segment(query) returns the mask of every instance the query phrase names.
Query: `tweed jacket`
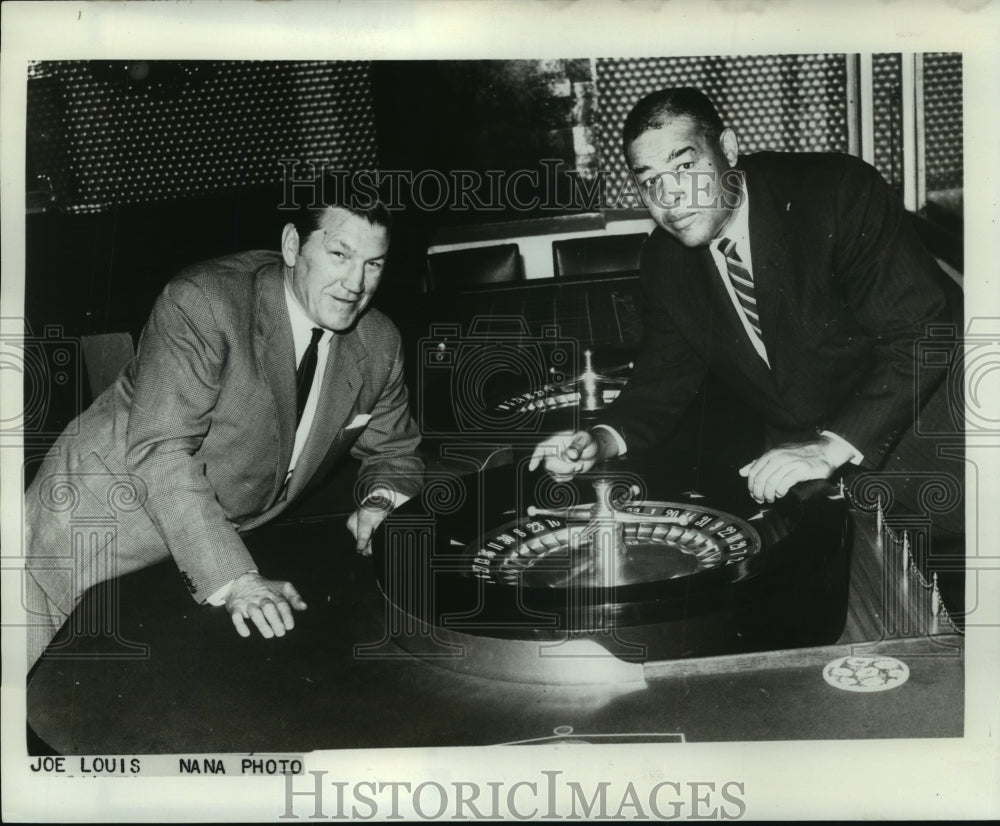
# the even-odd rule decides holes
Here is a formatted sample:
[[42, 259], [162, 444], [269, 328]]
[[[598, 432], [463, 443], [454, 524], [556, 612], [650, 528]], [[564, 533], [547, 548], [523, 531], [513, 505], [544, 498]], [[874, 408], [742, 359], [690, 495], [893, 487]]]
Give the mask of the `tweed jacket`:
[[[422, 486], [423, 464], [416, 453], [420, 437], [409, 411], [398, 331], [386, 317], [370, 307], [349, 332], [333, 335], [313, 425], [290, 479], [286, 479], [295, 437], [295, 353], [284, 293], [280, 254], [254, 250], [200, 264], [179, 273], [160, 294], [141, 337], [135, 358], [115, 381], [61, 436], [26, 495], [26, 517], [34, 576], [57, 603], [69, 588], [78, 597], [92, 582], [148, 565], [172, 554], [192, 595], [201, 602], [230, 580], [256, 567], [239, 534], [273, 519], [347, 452], [361, 461], [360, 478], [413, 496]], [[66, 555], [71, 533], [68, 511], [103, 514], [114, 521], [117, 549], [112, 573], [83, 575], [72, 588], [63, 581], [48, 587], [40, 558]], [[67, 484], [77, 499], [73, 509], [57, 507]], [[109, 492], [117, 484], [117, 501]]]

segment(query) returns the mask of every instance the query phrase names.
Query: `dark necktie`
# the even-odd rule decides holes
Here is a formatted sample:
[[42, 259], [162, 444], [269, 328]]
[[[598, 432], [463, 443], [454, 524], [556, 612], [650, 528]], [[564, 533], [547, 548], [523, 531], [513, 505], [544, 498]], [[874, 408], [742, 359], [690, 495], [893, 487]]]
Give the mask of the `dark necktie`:
[[298, 366], [296, 376], [297, 403], [296, 420], [296, 427], [301, 422], [302, 414], [309, 396], [317, 365], [319, 341], [325, 331], [321, 328], [313, 328], [311, 340]]
[[729, 279], [733, 287], [738, 300], [747, 320], [759, 338], [763, 341], [762, 332], [755, 295], [752, 275], [736, 252], [736, 242], [724, 237], [719, 243], [719, 248], [725, 257]]

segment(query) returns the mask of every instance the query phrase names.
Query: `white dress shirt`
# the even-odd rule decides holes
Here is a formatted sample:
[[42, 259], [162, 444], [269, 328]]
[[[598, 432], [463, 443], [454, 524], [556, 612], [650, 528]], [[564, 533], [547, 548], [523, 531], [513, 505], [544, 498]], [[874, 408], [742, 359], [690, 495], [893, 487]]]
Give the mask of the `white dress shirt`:
[[[286, 481], [288, 481], [305, 444], [316, 413], [321, 385], [327, 363], [333, 331], [325, 330], [318, 343], [316, 368], [313, 383], [297, 429]], [[285, 285], [285, 297], [292, 330], [295, 352], [295, 364], [299, 365], [312, 337], [312, 330], [318, 325], [309, 318], [296, 299], [286, 280]]]

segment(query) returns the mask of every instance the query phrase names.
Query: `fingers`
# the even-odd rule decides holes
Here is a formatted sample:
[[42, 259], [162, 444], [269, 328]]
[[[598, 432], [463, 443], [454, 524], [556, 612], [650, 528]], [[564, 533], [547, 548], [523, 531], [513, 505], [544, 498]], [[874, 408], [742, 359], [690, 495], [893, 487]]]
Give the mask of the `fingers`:
[[359, 515], [360, 511], [355, 511], [349, 518], [347, 522], [347, 527], [356, 541], [356, 550], [360, 553], [367, 555], [371, 555], [370, 543], [373, 529], [367, 525], [365, 518]]
[[547, 470], [552, 471], [552, 461], [565, 461], [567, 449], [572, 445], [575, 434], [570, 431], [559, 433], [539, 443], [534, 450], [528, 466], [529, 471], [534, 471], [544, 459]]
[[295, 610], [304, 611], [308, 606], [295, 587], [289, 582], [284, 582], [283, 594], [285, 598]]
[[536, 470], [541, 462], [546, 456], [554, 454], [557, 450], [556, 443], [557, 437], [552, 437], [541, 442], [536, 446], [530, 459], [528, 468], [529, 472]]
[[775, 467], [764, 477], [759, 479], [754, 486], [754, 494], [758, 501], [773, 502], [786, 494], [792, 485], [807, 478], [811, 478], [809, 466], [802, 462], [793, 462]]
[[575, 462], [583, 458], [585, 450], [590, 447], [593, 440], [586, 431], [580, 431], [573, 435], [572, 440], [565, 450], [565, 456], [567, 460]]
[[243, 617], [240, 613], [234, 613], [230, 615], [237, 632], [242, 637], [247, 638], [252, 634], [247, 626]]
[[370, 516], [359, 516], [357, 532], [355, 533], [356, 543], [356, 551], [363, 552], [368, 548], [370, 553], [370, 542], [373, 531], [373, 525]]
[[295, 627], [293, 610], [305, 610], [307, 606], [305, 602], [291, 583], [267, 580], [260, 577], [254, 577], [252, 586], [235, 595], [231, 595], [226, 604], [234, 627], [239, 635], [245, 638], [251, 636], [251, 622], [263, 638], [269, 639], [283, 636]]
[[371, 556], [371, 540], [376, 530], [386, 517], [389, 511], [381, 509], [372, 509], [363, 507], [352, 513], [347, 522], [347, 526], [356, 540], [356, 550], [367, 556]]
[[536, 446], [528, 466], [529, 471], [534, 471], [544, 461], [545, 468], [557, 482], [570, 481], [575, 475], [589, 470], [595, 462], [598, 451], [597, 441], [586, 431], [560, 433], [543, 441]]
[[262, 636], [269, 639], [275, 636], [283, 636], [286, 632], [273, 602], [267, 601], [259, 605], [252, 605], [249, 609], [249, 616]]
[[[283, 600], [276, 603], [275, 604], [279, 616], [279, 620], [284, 629], [291, 631], [295, 626], [292, 609], [288, 602]], [[273, 622], [271, 627], [274, 627]]]
[[765, 492], [772, 480], [772, 475], [787, 463], [787, 458], [782, 451], [769, 451], [750, 465], [747, 472], [748, 488], [751, 496], [758, 502], [766, 502]]
[[[765, 488], [765, 498], [769, 501], [775, 501], [784, 497], [796, 483], [809, 479], [816, 478], [814, 474], [810, 473], [808, 468], [797, 464], [788, 467], [783, 474], [774, 474], [773, 479], [773, 487], [769, 490]], [[772, 498], [767, 499], [768, 495]]]
[[795, 484], [804, 481], [827, 478], [834, 468], [826, 458], [821, 446], [816, 443], [805, 443], [773, 449], [739, 470], [740, 475], [746, 477], [750, 495], [759, 503], [772, 502], [785, 496]]

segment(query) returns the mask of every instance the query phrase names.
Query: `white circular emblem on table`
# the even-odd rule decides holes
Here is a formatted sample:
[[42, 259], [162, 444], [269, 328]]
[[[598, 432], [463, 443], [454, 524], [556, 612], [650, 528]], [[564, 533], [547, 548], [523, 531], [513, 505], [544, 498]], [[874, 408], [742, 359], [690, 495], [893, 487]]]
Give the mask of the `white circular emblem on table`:
[[882, 691], [897, 687], [906, 682], [909, 676], [909, 670], [905, 663], [891, 657], [845, 656], [828, 663], [824, 668], [823, 675], [827, 683], [839, 689], [857, 692], [871, 692]]

